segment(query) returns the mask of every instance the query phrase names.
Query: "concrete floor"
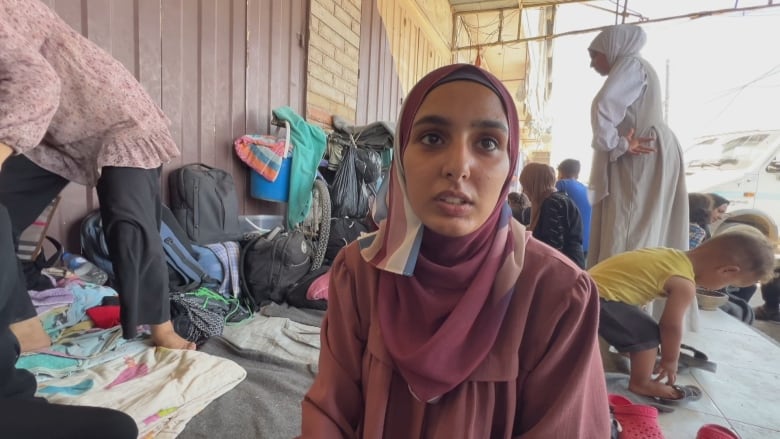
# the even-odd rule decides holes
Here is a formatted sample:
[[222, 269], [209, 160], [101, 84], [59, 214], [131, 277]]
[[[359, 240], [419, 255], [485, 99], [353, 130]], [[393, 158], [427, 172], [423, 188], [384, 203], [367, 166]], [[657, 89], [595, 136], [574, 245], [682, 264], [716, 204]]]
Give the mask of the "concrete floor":
[[[684, 335], [684, 342], [705, 352], [719, 366], [716, 373], [691, 368], [679, 376], [678, 383], [697, 385], [705, 392], [701, 400], [689, 403], [685, 408], [677, 408], [674, 413], [662, 414], [658, 418], [667, 439], [693, 439], [702, 424], [713, 423], [728, 427], [735, 431], [744, 439], [780, 439], [780, 325], [763, 322], [759, 322], [753, 327], [747, 325], [719, 310], [715, 311], [700, 311], [700, 331]], [[762, 303], [759, 295], [757, 305]]]
[[[682, 341], [706, 353], [711, 361], [717, 364], [716, 373], [692, 368], [680, 370], [677, 383], [683, 385], [695, 385], [703, 391], [702, 398], [677, 408], [671, 413], [660, 413], [658, 420], [666, 439], [693, 439], [703, 424], [718, 424], [738, 433], [742, 439], [780, 439], [780, 324], [757, 321], [754, 326], [749, 326], [720, 310], [712, 311], [699, 310], [699, 331], [686, 333]], [[640, 404], [648, 404], [628, 390], [627, 361], [616, 355], [605, 355], [605, 369], [619, 373], [607, 373], [608, 392], [623, 395]], [[758, 293], [750, 304], [755, 306], [763, 303]]]

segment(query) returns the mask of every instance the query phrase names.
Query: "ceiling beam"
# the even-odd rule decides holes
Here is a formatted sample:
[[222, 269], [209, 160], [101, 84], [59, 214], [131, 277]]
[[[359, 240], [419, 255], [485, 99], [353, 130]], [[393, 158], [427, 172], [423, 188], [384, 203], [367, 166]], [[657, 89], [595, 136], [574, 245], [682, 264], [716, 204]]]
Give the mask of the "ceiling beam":
[[[737, 12], [744, 12], [776, 7], [780, 7], [780, 5], [770, 2], [765, 5], [735, 8], [702, 11], [680, 15], [666, 17], [639, 21], [625, 24], [634, 24], [639, 25], [687, 18], [694, 19]], [[553, 34], [507, 40], [500, 42], [490, 43], [452, 48], [457, 51], [474, 49], [480, 47], [490, 47], [524, 43], [532, 41], [549, 40], [565, 36], [595, 32], [603, 30], [612, 26], [612, 25], [596, 27], [564, 32]]]

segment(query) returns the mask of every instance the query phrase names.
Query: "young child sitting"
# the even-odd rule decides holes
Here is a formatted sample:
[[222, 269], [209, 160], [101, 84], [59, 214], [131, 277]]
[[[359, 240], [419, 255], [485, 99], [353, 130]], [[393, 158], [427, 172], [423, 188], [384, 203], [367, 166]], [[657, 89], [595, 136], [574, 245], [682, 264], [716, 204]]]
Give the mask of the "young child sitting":
[[[630, 354], [630, 372], [629, 389], [636, 394], [667, 399], [683, 399], [685, 395], [681, 388], [673, 387], [676, 380], [685, 313], [695, 296], [696, 285], [716, 291], [728, 285], [747, 286], [773, 275], [774, 261], [773, 246], [763, 234], [747, 226], [740, 226], [711, 238], [692, 250], [686, 252], [669, 248], [653, 248], [636, 250], [612, 256], [591, 268], [589, 272], [598, 287], [601, 307], [599, 335], [620, 352]], [[658, 324], [639, 307], [661, 296], [668, 299]], [[656, 368], [656, 359], [659, 344], [661, 348], [661, 362]]]
[[699, 245], [707, 238], [712, 235], [709, 227], [711, 220], [714, 200], [708, 194], [696, 193], [688, 193], [689, 205], [689, 249], [693, 249]]

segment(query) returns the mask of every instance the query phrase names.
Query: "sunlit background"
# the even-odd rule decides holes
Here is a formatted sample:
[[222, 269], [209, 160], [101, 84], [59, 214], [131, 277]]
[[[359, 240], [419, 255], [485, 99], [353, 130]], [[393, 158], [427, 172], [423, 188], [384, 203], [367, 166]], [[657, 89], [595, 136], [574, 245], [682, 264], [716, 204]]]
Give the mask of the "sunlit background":
[[[780, 10], [770, 9], [762, 11], [701, 18], [676, 20], [643, 25], [649, 39], [642, 54], [656, 68], [664, 93], [668, 98], [668, 122], [684, 147], [691, 144], [692, 139], [700, 135], [760, 128], [780, 128], [780, 52], [776, 48], [780, 35]], [[581, 180], [587, 181], [591, 159], [590, 103], [605, 79], [589, 68], [588, 46], [597, 33], [555, 38], [553, 77], [553, 90], [550, 112], [553, 122], [551, 163], [554, 167], [564, 158], [576, 158], [583, 163]], [[734, 1], [715, 1], [632, 0], [629, 9], [652, 19], [704, 10], [734, 7]], [[556, 19], [556, 32], [615, 24], [613, 13], [581, 5], [571, 5], [559, 9]], [[737, 4], [742, 7], [767, 3], [742, 1]], [[607, 6], [610, 2], [598, 2]]]

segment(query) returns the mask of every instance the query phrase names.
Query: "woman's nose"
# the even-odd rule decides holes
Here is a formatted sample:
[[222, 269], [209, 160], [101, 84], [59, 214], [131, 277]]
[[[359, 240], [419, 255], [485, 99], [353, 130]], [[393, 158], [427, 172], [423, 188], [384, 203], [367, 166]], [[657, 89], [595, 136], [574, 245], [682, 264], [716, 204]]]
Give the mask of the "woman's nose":
[[471, 151], [466, 140], [459, 140], [452, 143], [450, 149], [449, 154], [446, 155], [446, 159], [443, 170], [446, 177], [450, 179], [458, 180], [468, 178], [470, 174], [470, 170], [472, 162], [472, 156]]

